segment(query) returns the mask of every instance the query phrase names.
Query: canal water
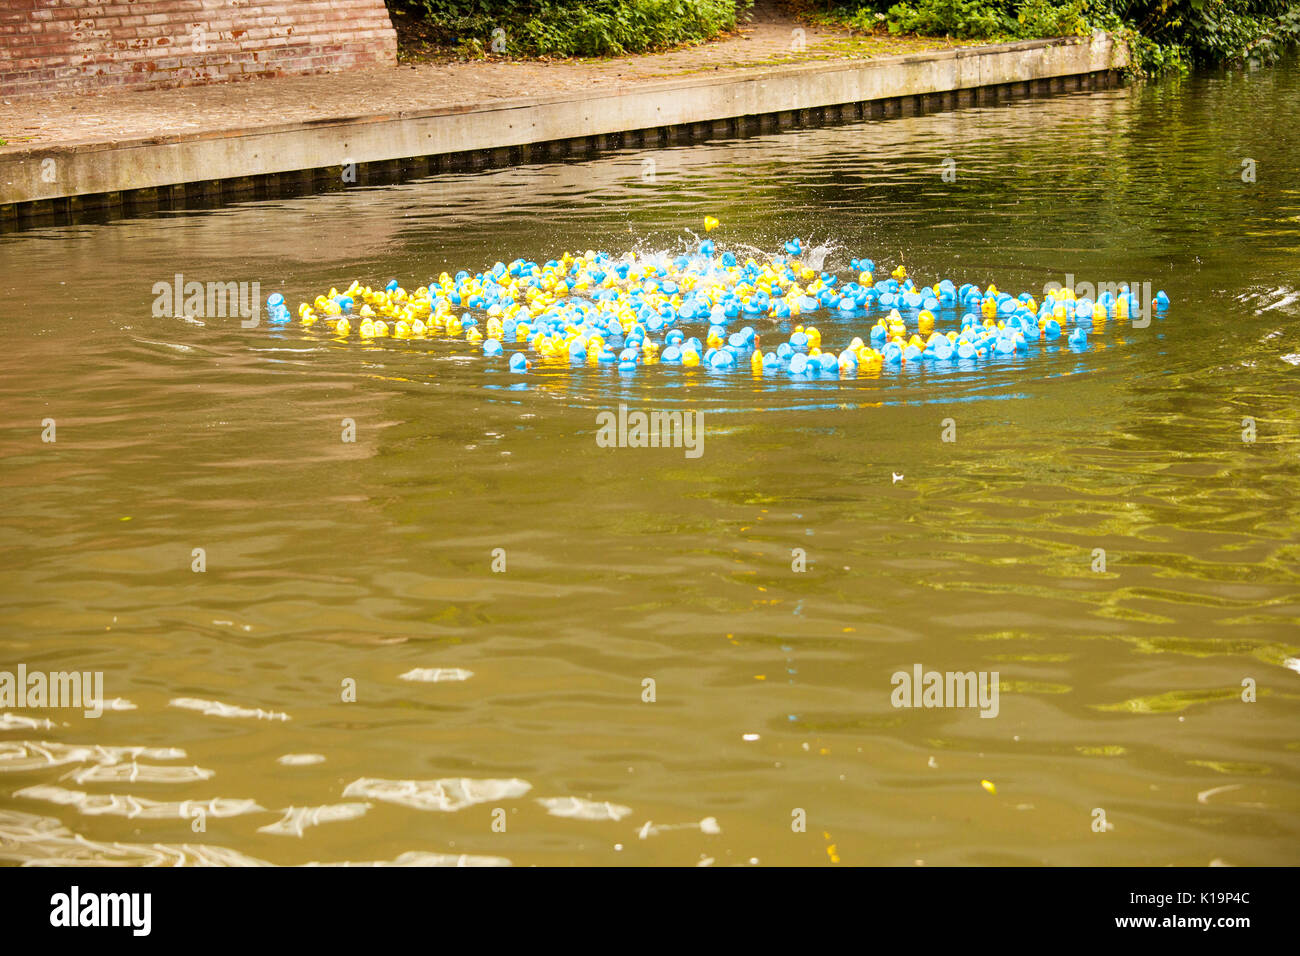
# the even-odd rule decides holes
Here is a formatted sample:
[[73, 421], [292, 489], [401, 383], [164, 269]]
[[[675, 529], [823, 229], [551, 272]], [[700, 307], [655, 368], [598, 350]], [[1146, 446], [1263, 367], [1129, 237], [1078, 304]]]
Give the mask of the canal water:
[[[545, 864], [1294, 864], [1300, 861], [1300, 458], [1300, 69], [1274, 67], [939, 113], [659, 149], [107, 223], [45, 228], [0, 237], [2, 510], [0, 670], [102, 672], [106, 712], [8, 706], [0, 717], [0, 858], [5, 862], [417, 862]], [[255, 282], [293, 304], [349, 282], [415, 284], [521, 257], [690, 250], [709, 215], [720, 249], [776, 254], [796, 234], [842, 277], [860, 255], [929, 283], [944, 277], [1040, 296], [1047, 282], [1150, 282], [1174, 303], [1143, 329], [1113, 321], [1083, 349], [1035, 347], [1024, 360], [804, 381], [648, 365], [629, 377], [600, 366], [541, 365], [517, 377], [464, 342], [336, 339], [320, 328], [243, 326], [237, 318], [154, 316], [156, 282]], [[702, 411], [704, 452], [598, 446], [597, 415], [618, 407]], [[895, 708], [892, 674], [925, 670], [997, 674], [997, 716], [972, 708]], [[823, 344], [838, 350], [871, 323], [822, 316]], [[791, 323], [757, 320], [765, 345], [785, 338]]]

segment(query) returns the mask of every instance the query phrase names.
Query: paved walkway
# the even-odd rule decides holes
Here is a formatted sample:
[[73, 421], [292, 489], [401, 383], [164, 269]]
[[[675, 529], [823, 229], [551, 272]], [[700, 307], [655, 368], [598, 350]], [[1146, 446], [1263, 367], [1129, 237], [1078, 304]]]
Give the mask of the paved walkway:
[[280, 124], [371, 115], [390, 115], [455, 106], [474, 108], [494, 100], [551, 93], [617, 92], [641, 81], [679, 76], [740, 74], [798, 62], [873, 58], [966, 45], [942, 38], [854, 37], [849, 31], [800, 24], [781, 15], [762, 12], [734, 36], [668, 53], [599, 60], [470, 62], [413, 65], [314, 76], [267, 79], [166, 90], [54, 96], [0, 101], [0, 154], [35, 148], [115, 142], [143, 138], [255, 128]]

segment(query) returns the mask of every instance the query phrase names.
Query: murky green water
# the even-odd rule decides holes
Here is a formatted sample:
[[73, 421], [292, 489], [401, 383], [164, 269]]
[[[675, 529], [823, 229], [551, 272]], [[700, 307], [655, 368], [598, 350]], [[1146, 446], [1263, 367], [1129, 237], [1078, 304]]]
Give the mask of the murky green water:
[[[393, 860], [408, 852], [499, 857], [517, 864], [990, 864], [1296, 864], [1300, 813], [1300, 579], [1297, 378], [1300, 374], [1300, 74], [1294, 66], [910, 118], [467, 175], [210, 212], [32, 232], [0, 238], [4, 522], [0, 669], [103, 671], [106, 695], [135, 705], [91, 720], [72, 710], [10, 709], [0, 736], [0, 859], [18, 861], [242, 857], [281, 863]], [[807, 383], [647, 368], [628, 379], [601, 368], [543, 368], [520, 380], [490, 369], [464, 342], [336, 342], [323, 333], [151, 316], [156, 281], [255, 281], [295, 302], [351, 280], [415, 282], [520, 256], [544, 260], [566, 250], [683, 249], [707, 213], [723, 219], [718, 242], [776, 250], [791, 234], [831, 246], [830, 269], [862, 254], [928, 282], [943, 277], [1038, 293], [1047, 281], [1152, 282], [1175, 306], [1145, 330], [1112, 325], [1086, 350], [941, 375], [917, 372]], [[618, 405], [704, 410], [705, 454], [597, 447], [595, 414]], [[925, 669], [1000, 673], [1000, 713], [891, 707], [892, 673]], [[358, 779], [524, 781], [444, 787], [442, 810], [384, 801]], [[288, 834], [262, 831], [288, 808], [370, 803], [364, 814]], [[537, 800], [564, 796], [631, 809], [618, 820], [557, 816]], [[209, 714], [171, 704], [187, 697], [289, 716], [288, 720]], [[866, 324], [819, 320], [827, 344], [838, 348]], [[403, 681], [413, 668], [468, 669], [467, 680]], [[72, 749], [68, 746], [179, 748], [184, 756]], [[283, 765], [284, 754], [320, 754], [321, 763]], [[342, 419], [356, 421], [357, 442], [341, 442]], [[807, 572], [792, 572], [792, 549], [805, 549]]]

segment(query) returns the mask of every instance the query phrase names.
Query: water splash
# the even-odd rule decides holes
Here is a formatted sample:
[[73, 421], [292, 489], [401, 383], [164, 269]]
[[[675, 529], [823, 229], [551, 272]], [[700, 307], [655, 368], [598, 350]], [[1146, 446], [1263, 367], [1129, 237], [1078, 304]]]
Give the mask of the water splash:
[[215, 701], [195, 698], [176, 698], [169, 701], [169, 706], [198, 711], [206, 715], [227, 718], [252, 718], [270, 720], [288, 721], [290, 717], [285, 713], [276, 711], [266, 711], [259, 708], [247, 708]]
[[100, 783], [115, 782], [183, 783], [207, 780], [215, 776], [215, 771], [197, 766], [162, 766], [138, 763], [133, 760], [131, 763], [99, 764], [73, 771], [65, 775], [63, 779], [70, 779], [79, 784], [91, 782]]
[[558, 817], [591, 820], [619, 820], [632, 813], [632, 808], [607, 802], [598, 802], [571, 796], [566, 797], [538, 798], [537, 802], [546, 808], [549, 814]]
[[115, 765], [129, 758], [133, 762], [142, 757], [157, 760], [172, 760], [185, 758], [185, 751], [177, 748], [122, 747], [95, 745], [72, 745], [53, 742], [7, 741], [0, 743], [0, 772], [21, 772], [75, 763], [94, 763], [102, 765]]
[[201, 814], [218, 818], [236, 816], [266, 811], [252, 799], [212, 798], [206, 801], [157, 801], [131, 795], [101, 794], [90, 794], [53, 785], [38, 785], [17, 790], [13, 796], [28, 799], [41, 800], [75, 808], [87, 815], [105, 815], [152, 819], [193, 819]]
[[456, 668], [445, 669], [441, 668], [416, 668], [400, 675], [400, 679], [409, 681], [422, 682], [465, 681], [474, 675], [472, 671]]
[[304, 753], [300, 754], [285, 754], [277, 758], [277, 762], [286, 766], [305, 766], [323, 763], [326, 759], [323, 755], [312, 753]]
[[349, 820], [359, 818], [367, 812], [370, 804], [360, 803], [346, 803], [311, 807], [289, 807], [284, 810], [284, 817], [274, 823], [258, 828], [259, 832], [302, 837], [307, 828], [325, 823]]
[[[198, 844], [144, 844], [94, 841], [70, 830], [56, 818], [0, 808], [0, 860], [27, 866], [188, 866], [266, 867], [276, 865], [223, 846]], [[305, 867], [361, 866], [366, 867], [444, 867], [511, 866], [511, 860], [502, 857], [406, 850], [390, 861], [345, 862], [306, 862]]]
[[531, 784], [521, 779], [486, 779], [452, 778], [422, 781], [361, 778], [350, 783], [343, 791], [343, 796], [361, 796], [422, 810], [454, 812], [473, 805], [500, 799], [520, 797], [531, 789]]

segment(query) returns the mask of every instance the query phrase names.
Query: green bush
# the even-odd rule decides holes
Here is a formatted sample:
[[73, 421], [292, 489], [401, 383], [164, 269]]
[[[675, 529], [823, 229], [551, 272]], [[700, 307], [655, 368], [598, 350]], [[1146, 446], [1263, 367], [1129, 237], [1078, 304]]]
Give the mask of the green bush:
[[1063, 3], [1044, 0], [903, 0], [885, 8], [883, 3], [865, 2], [854, 4], [832, 9], [829, 19], [869, 31], [882, 23], [890, 32], [946, 36], [965, 39], [980, 39], [1085, 35], [1091, 31], [1098, 0], [1073, 0]]
[[1116, 32], [1128, 43], [1131, 63], [1130, 70], [1136, 74], [1152, 76], [1168, 73], [1186, 73], [1189, 65], [1186, 52], [1183, 47], [1173, 44], [1162, 44], [1129, 27], [1123, 27]]
[[736, 26], [737, 16], [752, 4], [752, 0], [544, 0], [391, 0], [390, 4], [399, 2], [420, 15], [444, 43], [454, 46], [463, 55], [482, 55], [479, 51], [518, 56], [602, 56], [651, 51], [707, 39]]
[[1295, 0], [1070, 0], [1061, 4], [1045, 0], [906, 0], [888, 5], [878, 0], [842, 0], [823, 17], [869, 31], [883, 24], [892, 33], [912, 33], [970, 39], [1022, 38], [1085, 35], [1094, 29], [1112, 30], [1128, 38], [1136, 71], [1151, 73], [1186, 69], [1188, 65], [1272, 61], [1285, 49], [1300, 42], [1300, 3]]
[[1159, 46], [1177, 48], [1178, 55], [1191, 63], [1204, 65], [1225, 62], [1240, 62], [1250, 59], [1272, 61], [1285, 47], [1300, 41], [1300, 6], [1286, 0], [1142, 0], [1113, 0], [1113, 9], [1120, 19]]
[[985, 39], [1010, 34], [1013, 27], [1012, 20], [995, 5], [982, 0], [918, 0], [915, 4], [900, 2], [889, 8], [887, 15], [889, 32], [894, 33], [914, 33], [928, 35], [942, 35], [971, 39]]
[[1068, 3], [1054, 3], [1049, 0], [1025, 0], [1018, 8], [1016, 34], [1023, 37], [1085, 36], [1091, 33], [1094, 25], [1089, 15], [1091, 11], [1089, 0], [1074, 0]]

